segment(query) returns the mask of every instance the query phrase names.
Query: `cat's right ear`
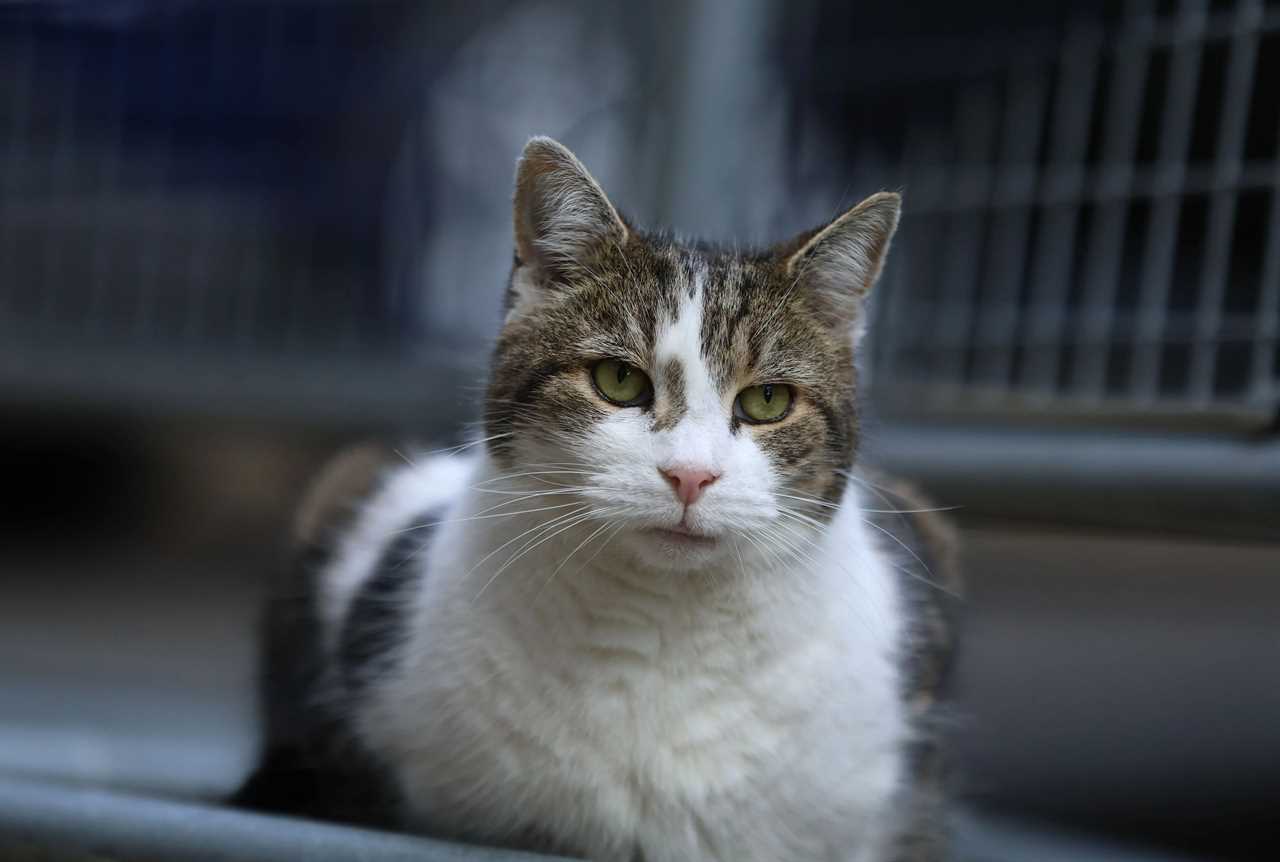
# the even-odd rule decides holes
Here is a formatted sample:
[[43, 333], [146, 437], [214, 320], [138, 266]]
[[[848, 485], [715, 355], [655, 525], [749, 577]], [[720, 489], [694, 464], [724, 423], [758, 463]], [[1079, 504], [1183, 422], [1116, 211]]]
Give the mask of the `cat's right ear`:
[[517, 268], [529, 267], [526, 277], [540, 286], [567, 281], [577, 272], [589, 272], [592, 253], [612, 243], [622, 244], [627, 238], [627, 228], [599, 185], [572, 152], [558, 142], [546, 137], [535, 137], [528, 142], [518, 162], [514, 200], [514, 226]]

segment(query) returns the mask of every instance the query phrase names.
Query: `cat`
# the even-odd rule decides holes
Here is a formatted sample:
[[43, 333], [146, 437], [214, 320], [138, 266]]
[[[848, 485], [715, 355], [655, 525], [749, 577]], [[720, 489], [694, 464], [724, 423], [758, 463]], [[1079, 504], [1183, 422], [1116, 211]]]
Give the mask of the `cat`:
[[405, 829], [454, 839], [604, 860], [839, 860], [877, 862], [942, 858], [941, 768], [931, 728], [945, 679], [953, 628], [949, 600], [956, 588], [950, 528], [908, 491], [854, 469], [859, 439], [855, 353], [866, 319], [864, 305], [884, 262], [899, 217], [899, 195], [876, 193], [821, 228], [771, 248], [747, 254], [643, 231], [622, 217], [574, 154], [549, 138], [533, 138], [518, 161], [514, 201], [515, 256], [488, 385], [482, 439], [456, 451], [387, 462], [367, 449], [347, 455], [323, 475], [298, 516], [299, 561], [269, 610], [263, 684], [267, 728], [264, 760], [236, 797], [240, 804]]

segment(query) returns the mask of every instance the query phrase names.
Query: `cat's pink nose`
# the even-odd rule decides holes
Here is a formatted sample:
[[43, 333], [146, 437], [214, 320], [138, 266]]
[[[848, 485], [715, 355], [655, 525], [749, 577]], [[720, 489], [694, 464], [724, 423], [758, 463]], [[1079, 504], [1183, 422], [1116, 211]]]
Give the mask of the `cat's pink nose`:
[[718, 479], [718, 475], [707, 470], [695, 469], [663, 469], [659, 470], [671, 485], [678, 499], [686, 506], [690, 505], [697, 501], [705, 488]]

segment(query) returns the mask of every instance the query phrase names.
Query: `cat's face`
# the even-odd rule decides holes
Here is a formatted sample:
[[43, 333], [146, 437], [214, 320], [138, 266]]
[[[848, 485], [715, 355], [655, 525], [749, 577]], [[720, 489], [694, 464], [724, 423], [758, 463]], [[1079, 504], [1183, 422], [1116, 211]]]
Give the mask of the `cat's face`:
[[521, 160], [516, 199], [517, 261], [508, 298], [509, 313], [495, 352], [486, 417], [490, 451], [505, 473], [567, 498], [561, 523], [593, 528], [600, 544], [606, 540], [663, 570], [695, 569], [735, 555], [778, 553], [798, 528], [819, 528], [839, 501], [856, 446], [854, 345], [863, 297], [877, 276], [897, 217], [897, 196], [874, 196], [828, 226], [768, 252], [749, 255], [702, 249], [643, 234], [625, 225], [583, 167], [557, 143], [535, 138]]

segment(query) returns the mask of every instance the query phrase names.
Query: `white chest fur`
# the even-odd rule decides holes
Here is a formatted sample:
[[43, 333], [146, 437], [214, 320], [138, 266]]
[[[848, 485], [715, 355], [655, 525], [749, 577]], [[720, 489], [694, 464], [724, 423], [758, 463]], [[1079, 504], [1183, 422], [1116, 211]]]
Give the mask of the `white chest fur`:
[[[468, 490], [488, 469], [480, 458], [470, 472], [436, 460], [404, 472], [371, 511], [385, 519], [385, 505], [404, 505], [404, 487], [420, 483], [438, 499], [443, 478], [457, 489], [456, 501], [421, 562], [426, 571], [412, 616], [409, 639], [396, 672], [374, 683], [354, 723], [371, 750], [382, 754], [405, 793], [410, 820], [428, 831], [497, 842], [532, 833], [557, 837], [565, 848], [596, 859], [693, 860], [879, 860], [891, 823], [891, 800], [900, 783], [905, 733], [896, 657], [902, 623], [893, 571], [861, 523], [853, 493], [815, 546], [782, 568], [678, 575], [647, 572], [620, 552], [605, 550], [586, 563], [560, 564], [585, 535], [572, 530], [539, 546], [486, 586], [508, 554], [486, 555], [546, 515], [464, 521], [493, 502]], [[353, 575], [335, 578], [349, 588]]]

